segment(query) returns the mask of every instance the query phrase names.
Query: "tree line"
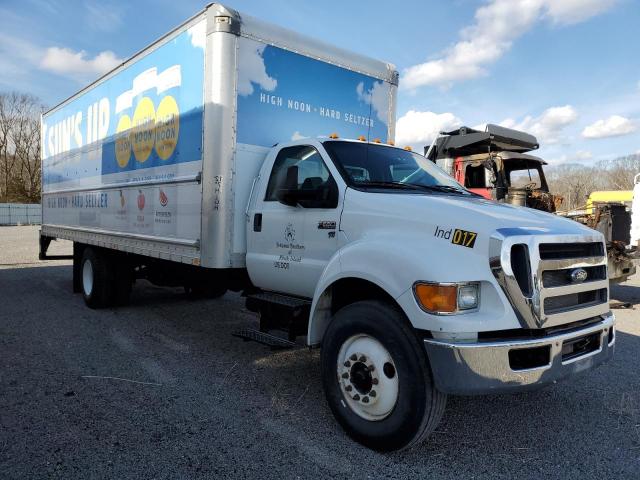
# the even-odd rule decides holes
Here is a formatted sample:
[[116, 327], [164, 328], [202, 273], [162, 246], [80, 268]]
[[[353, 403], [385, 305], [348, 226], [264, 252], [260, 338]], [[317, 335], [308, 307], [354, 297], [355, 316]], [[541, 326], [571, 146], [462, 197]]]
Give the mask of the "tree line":
[[610, 160], [600, 161], [591, 166], [571, 163], [545, 167], [545, 172], [551, 193], [562, 196], [564, 200], [559, 210], [563, 211], [579, 209], [586, 204], [588, 196], [594, 191], [609, 190], [632, 190], [635, 175], [640, 174], [640, 154], [634, 154]]
[[41, 146], [40, 133], [40, 117], [45, 108], [38, 98], [32, 95], [13, 92], [6, 93], [0, 92], [0, 202], [31, 203], [39, 203], [41, 186], [40, 150]]

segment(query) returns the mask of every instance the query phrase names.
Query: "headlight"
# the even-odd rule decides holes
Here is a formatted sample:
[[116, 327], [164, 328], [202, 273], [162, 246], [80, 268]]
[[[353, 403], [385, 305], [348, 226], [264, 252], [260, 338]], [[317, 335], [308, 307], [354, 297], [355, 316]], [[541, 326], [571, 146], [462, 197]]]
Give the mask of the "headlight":
[[479, 283], [440, 283], [417, 282], [414, 286], [414, 295], [420, 307], [429, 313], [436, 314], [453, 314], [471, 310], [477, 309], [479, 304]]
[[458, 298], [457, 302], [459, 310], [470, 310], [478, 308], [479, 298], [479, 291], [478, 284], [466, 284], [458, 287]]

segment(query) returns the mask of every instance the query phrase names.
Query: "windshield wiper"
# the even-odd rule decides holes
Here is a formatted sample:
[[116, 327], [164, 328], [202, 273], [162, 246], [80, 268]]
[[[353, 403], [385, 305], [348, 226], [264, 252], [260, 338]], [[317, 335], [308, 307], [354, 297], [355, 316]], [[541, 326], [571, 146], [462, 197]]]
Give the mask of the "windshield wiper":
[[361, 187], [371, 187], [392, 188], [412, 190], [423, 190], [443, 192], [450, 193], [454, 193], [462, 195], [473, 195], [472, 193], [457, 187], [446, 185], [425, 185], [413, 183], [407, 183], [396, 181], [363, 181], [359, 182], [356, 182], [356, 186]]
[[355, 185], [359, 187], [372, 187], [393, 188], [404, 189], [417, 190], [421, 190], [421, 185], [411, 184], [395, 181], [361, 181], [359, 182], [355, 182]]
[[437, 191], [449, 193], [455, 193], [463, 195], [471, 194], [472, 193], [460, 188], [448, 185], [432, 185], [410, 184], [412, 185], [421, 188], [425, 190]]

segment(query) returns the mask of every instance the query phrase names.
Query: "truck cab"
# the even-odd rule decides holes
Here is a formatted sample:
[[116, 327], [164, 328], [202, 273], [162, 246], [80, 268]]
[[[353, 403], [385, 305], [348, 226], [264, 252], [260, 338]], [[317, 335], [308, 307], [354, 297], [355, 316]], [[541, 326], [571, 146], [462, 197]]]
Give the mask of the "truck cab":
[[[322, 346], [323, 380], [332, 411], [349, 434], [373, 448], [405, 448], [419, 438], [412, 434], [395, 444], [382, 429], [389, 421], [413, 422], [439, 418], [446, 394], [482, 394], [535, 388], [606, 361], [614, 351], [613, 315], [609, 311], [606, 272], [606, 252], [601, 234], [556, 215], [487, 200], [463, 187], [423, 156], [391, 145], [335, 138], [318, 138], [285, 143], [272, 148], [255, 180], [247, 209], [247, 272], [257, 292], [249, 296], [248, 307], [262, 314], [264, 331], [286, 327], [277, 321], [287, 318], [274, 305], [300, 307], [297, 318], [286, 319], [287, 326], [300, 321], [307, 327], [299, 330], [309, 346]], [[416, 405], [402, 399], [398, 392], [415, 389], [422, 404], [417, 412], [409, 413]], [[400, 343], [384, 343], [389, 337]]]
[[495, 125], [489, 124], [483, 132], [464, 127], [448, 132], [444, 132], [437, 138], [432, 147], [425, 147], [425, 154], [451, 175], [463, 186], [487, 199], [533, 208], [553, 213], [562, 203], [562, 198], [550, 194], [543, 168], [547, 164], [543, 159], [525, 152], [539, 148], [537, 141], [532, 135]]

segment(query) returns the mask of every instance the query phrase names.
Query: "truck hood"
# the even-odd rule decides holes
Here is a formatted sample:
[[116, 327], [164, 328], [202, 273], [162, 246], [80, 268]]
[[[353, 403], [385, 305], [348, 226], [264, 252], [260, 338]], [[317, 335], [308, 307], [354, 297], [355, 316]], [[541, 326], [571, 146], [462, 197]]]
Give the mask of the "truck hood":
[[437, 193], [431, 194], [381, 193], [358, 191], [348, 188], [345, 197], [345, 207], [343, 218], [345, 230], [349, 228], [351, 213], [376, 222], [368, 224], [403, 230], [411, 228], [430, 229], [437, 227], [445, 229], [457, 228], [478, 233], [490, 234], [500, 228], [518, 228], [541, 234], [595, 234], [593, 230], [574, 221], [552, 214], [528, 208], [494, 202], [479, 197]]

